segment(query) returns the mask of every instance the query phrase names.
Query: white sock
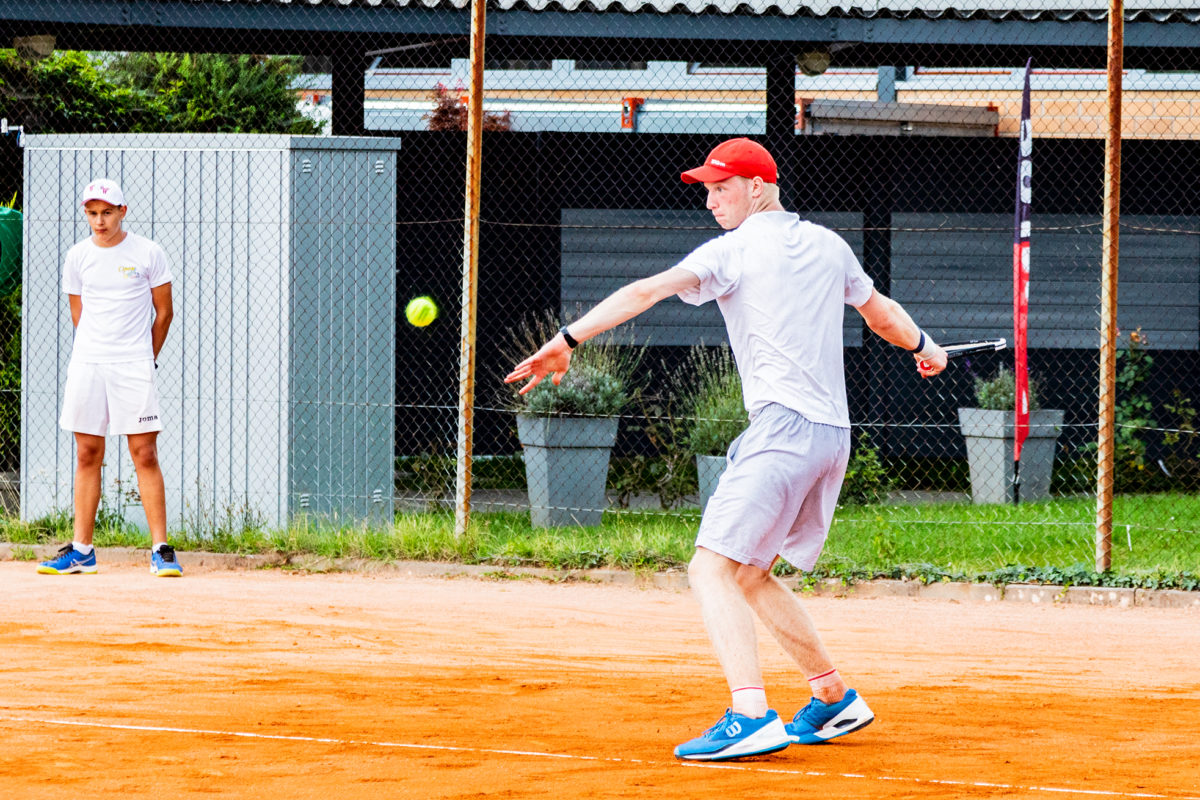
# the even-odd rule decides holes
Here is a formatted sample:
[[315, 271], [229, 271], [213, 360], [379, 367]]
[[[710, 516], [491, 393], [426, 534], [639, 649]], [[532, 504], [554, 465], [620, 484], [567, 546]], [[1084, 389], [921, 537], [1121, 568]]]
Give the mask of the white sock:
[[761, 687], [740, 687], [732, 690], [732, 700], [731, 707], [733, 712], [755, 719], [759, 719], [765, 716], [768, 709], [765, 690]]
[[94, 548], [92, 544], [85, 544], [75, 541], [71, 544], [75, 550], [86, 556], [91, 554]]
[[807, 678], [814, 695], [819, 700], [828, 704], [839, 702], [844, 693], [835, 698], [838, 688], [842, 686], [842, 679], [836, 668], [815, 676]]
[[166, 541], [153, 546], [152, 551], [157, 552], [167, 545]]

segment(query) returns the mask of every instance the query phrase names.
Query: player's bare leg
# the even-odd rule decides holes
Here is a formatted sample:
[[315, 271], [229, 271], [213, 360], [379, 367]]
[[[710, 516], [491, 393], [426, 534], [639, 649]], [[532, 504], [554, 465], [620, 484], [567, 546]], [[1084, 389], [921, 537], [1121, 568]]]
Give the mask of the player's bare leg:
[[701, 609], [706, 628], [730, 687], [733, 702], [722, 719], [698, 737], [680, 745], [675, 750], [676, 757], [687, 760], [718, 761], [767, 754], [786, 748], [792, 740], [777, 713], [767, 707], [758, 658], [756, 633], [752, 611], [737, 583], [738, 563], [699, 546], [689, 566], [689, 579]]
[[95, 574], [98, 569], [96, 555], [92, 544], [96, 515], [101, 494], [101, 475], [105, 446], [104, 437], [76, 432], [76, 465], [74, 491], [73, 541], [63, 547], [54, 558], [39, 564], [38, 573], [58, 575], [77, 574]]
[[[748, 565], [739, 565], [737, 581], [749, 604], [767, 629], [788, 655], [792, 657], [807, 676], [821, 675], [834, 669], [834, 665], [810, 617], [798, 597], [768, 571]], [[813, 688], [814, 696], [826, 703], [834, 703], [841, 700], [848, 687], [839, 676], [835, 681]]]
[[737, 573], [737, 580], [748, 602], [763, 623], [783, 648], [798, 664], [808, 678], [814, 698], [796, 714], [786, 728], [793, 743], [820, 744], [863, 728], [874, 719], [874, 714], [857, 692], [849, 688], [836, 670], [809, 615], [798, 597], [768, 571], [742, 564]]
[[164, 481], [157, 454], [157, 432], [128, 434], [128, 447], [137, 475], [139, 492], [153, 544], [158, 545], [167, 541], [166, 507]]
[[129, 434], [128, 439], [129, 450], [137, 472], [139, 491], [152, 538], [151, 573], [160, 577], [182, 577], [182, 570], [173, 548], [167, 544], [166, 508], [164, 482], [157, 454], [157, 431], [139, 434]]
[[[758, 657], [757, 640], [752, 610], [738, 584], [736, 575], [741, 564], [700, 546], [689, 564], [689, 581], [700, 606], [706, 629], [731, 690], [747, 687], [763, 687], [762, 675]], [[765, 699], [762, 708], [743, 711], [753, 716], [761, 716], [766, 710]]]
[[105, 437], [76, 432], [76, 467], [74, 485], [74, 516], [73, 525], [74, 541], [86, 545], [92, 545], [95, 521], [101, 494], [101, 474], [105, 450]]

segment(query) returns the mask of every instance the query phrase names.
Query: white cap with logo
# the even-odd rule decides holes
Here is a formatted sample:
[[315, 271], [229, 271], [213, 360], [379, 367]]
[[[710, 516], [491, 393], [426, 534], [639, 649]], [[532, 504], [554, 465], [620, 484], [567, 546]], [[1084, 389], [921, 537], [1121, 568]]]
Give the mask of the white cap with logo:
[[81, 206], [92, 200], [100, 200], [116, 206], [125, 206], [126, 202], [121, 187], [115, 181], [108, 179], [96, 179], [88, 184], [85, 188], [82, 197]]

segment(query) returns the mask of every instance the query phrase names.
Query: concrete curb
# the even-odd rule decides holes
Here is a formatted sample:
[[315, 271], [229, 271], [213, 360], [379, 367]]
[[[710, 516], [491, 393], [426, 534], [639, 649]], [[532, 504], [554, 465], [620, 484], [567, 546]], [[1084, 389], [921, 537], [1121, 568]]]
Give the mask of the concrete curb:
[[[605, 569], [565, 570], [549, 568], [411, 561], [384, 561], [354, 558], [333, 559], [309, 554], [234, 554], [185, 551], [180, 560], [187, 572], [278, 568], [320, 573], [344, 573], [444, 578], [466, 577], [518, 579], [527, 578], [560, 582], [571, 581], [686, 591], [689, 586], [686, 571], [647, 572]], [[825, 579], [809, 587], [800, 577], [784, 578], [785, 585], [808, 596], [865, 599], [887, 597], [904, 597], [970, 603], [1011, 602], [1048, 605], [1081, 605], [1111, 607], [1200, 608], [1200, 592], [1164, 589], [1144, 589], [1021, 584], [995, 585], [959, 582], [924, 583], [913, 580], [880, 579], [848, 585], [836, 579]], [[0, 561], [24, 561], [32, 563], [54, 557], [60, 545], [25, 545], [0, 542]], [[148, 565], [148, 552], [141, 548], [103, 548], [99, 550], [101, 564], [126, 565]]]

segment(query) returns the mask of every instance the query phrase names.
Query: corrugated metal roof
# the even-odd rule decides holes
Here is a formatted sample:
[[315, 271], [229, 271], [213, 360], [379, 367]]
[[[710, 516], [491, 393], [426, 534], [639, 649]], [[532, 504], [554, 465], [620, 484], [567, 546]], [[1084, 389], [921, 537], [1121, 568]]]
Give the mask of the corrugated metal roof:
[[[952, 2], [934, 2], [928, 0], [489, 0], [504, 10], [618, 11], [705, 12], [756, 14], [778, 13], [787, 16], [873, 18], [969, 19], [974, 18], [1073, 21], [1102, 21], [1107, 16], [1107, 4], [1101, 0], [1040, 0], [1030, 3], [1014, 3], [1010, 0], [956, 0]], [[466, 8], [471, 0], [179, 0], [183, 2], [281, 4], [397, 8], [422, 6], [428, 8], [448, 7]], [[1156, 0], [1125, 4], [1126, 21], [1179, 22], [1200, 22], [1200, 7]]]

